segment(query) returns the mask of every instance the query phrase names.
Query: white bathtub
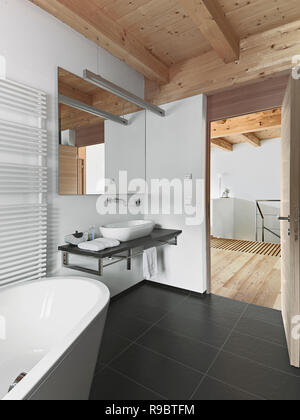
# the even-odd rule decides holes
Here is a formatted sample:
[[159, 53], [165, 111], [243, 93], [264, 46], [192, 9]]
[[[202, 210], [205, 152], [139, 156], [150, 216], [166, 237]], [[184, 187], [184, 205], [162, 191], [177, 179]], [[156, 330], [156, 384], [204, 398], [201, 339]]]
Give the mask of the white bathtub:
[[[0, 288], [0, 400], [88, 400], [92, 381], [102, 337], [110, 296], [107, 287], [101, 283], [90, 279], [66, 277], [67, 278], [51, 278], [41, 281], [29, 282]], [[22, 372], [28, 375], [8, 394], [9, 387]]]

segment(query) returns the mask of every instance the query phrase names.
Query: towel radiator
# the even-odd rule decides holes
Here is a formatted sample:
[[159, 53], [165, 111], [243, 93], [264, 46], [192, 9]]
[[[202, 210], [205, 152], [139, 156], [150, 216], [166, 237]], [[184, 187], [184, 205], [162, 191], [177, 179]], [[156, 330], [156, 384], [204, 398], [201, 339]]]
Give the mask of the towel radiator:
[[25, 85], [5, 79], [0, 79], [0, 286], [19, 281], [40, 279], [46, 276], [47, 242], [47, 135], [46, 127], [47, 111], [47, 99], [45, 93]]

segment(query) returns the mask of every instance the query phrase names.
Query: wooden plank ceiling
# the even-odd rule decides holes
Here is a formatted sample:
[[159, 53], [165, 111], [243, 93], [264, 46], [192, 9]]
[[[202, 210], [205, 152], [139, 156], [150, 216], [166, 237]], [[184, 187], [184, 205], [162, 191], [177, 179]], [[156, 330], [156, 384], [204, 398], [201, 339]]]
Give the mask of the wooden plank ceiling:
[[230, 152], [234, 151], [234, 145], [242, 143], [246, 143], [253, 147], [260, 147], [262, 141], [281, 137], [282, 112], [281, 108], [251, 114], [219, 121], [211, 123], [211, 145], [219, 148], [226, 152]]
[[208, 94], [276, 75], [287, 73], [292, 67], [292, 57], [300, 52], [300, 13], [299, 0], [88, 0], [30, 0], [116, 56], [146, 77], [146, 99], [156, 104], [160, 104], [202, 93]]

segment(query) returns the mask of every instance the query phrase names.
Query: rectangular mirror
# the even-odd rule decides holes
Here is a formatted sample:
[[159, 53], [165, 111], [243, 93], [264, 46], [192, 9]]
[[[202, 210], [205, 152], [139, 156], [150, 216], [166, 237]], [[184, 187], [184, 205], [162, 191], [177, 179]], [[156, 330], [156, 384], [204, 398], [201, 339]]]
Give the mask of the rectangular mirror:
[[[119, 171], [127, 171], [128, 182], [134, 179], [145, 179], [146, 127], [146, 112], [129, 102], [96, 86], [65, 70], [58, 68], [58, 75], [59, 154], [59, 195], [97, 195], [105, 193], [105, 180], [115, 183], [118, 187]], [[103, 113], [106, 115], [98, 115], [98, 110]], [[124, 125], [124, 120], [128, 121], [128, 125]]]

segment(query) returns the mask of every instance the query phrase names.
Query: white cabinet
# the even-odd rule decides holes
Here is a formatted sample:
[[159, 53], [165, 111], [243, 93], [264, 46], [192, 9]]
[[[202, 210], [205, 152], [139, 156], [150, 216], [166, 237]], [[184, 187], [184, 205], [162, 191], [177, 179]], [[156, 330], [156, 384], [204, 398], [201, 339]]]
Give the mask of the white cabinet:
[[230, 239], [234, 239], [235, 230], [234, 223], [234, 210], [235, 204], [233, 198], [229, 198], [225, 199], [221, 198], [222, 199], [213, 199], [211, 203], [211, 232], [214, 237], [219, 238]]

